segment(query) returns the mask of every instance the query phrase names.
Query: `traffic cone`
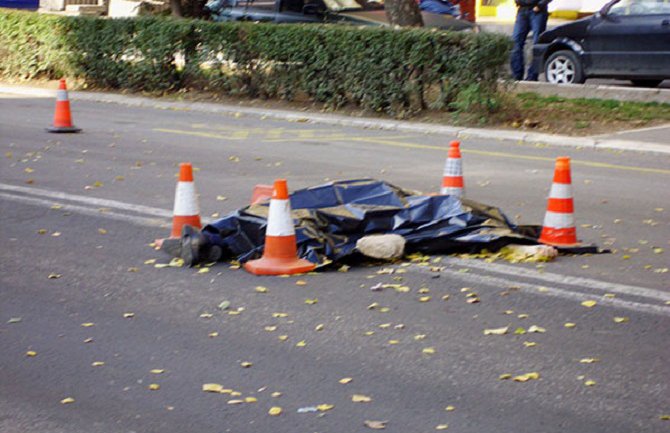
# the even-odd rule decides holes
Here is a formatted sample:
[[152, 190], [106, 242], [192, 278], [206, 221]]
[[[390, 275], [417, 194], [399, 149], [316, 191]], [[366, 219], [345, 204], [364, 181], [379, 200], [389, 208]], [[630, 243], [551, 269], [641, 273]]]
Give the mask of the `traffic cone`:
[[545, 244], [560, 247], [570, 247], [579, 245], [576, 234], [576, 229], [574, 219], [574, 215], [573, 196], [571, 182], [570, 157], [558, 157], [556, 161], [554, 177], [548, 200], [547, 209], [539, 241]]
[[81, 129], [76, 127], [72, 123], [72, 121], [68, 96], [65, 79], [61, 79], [56, 95], [56, 102], [53, 126], [46, 129], [48, 132], [55, 133], [76, 133], [81, 131]]
[[445, 164], [442, 183], [441, 194], [451, 195], [459, 197], [462, 197], [464, 193], [464, 184], [462, 172], [462, 167], [460, 147], [460, 142], [456, 140], [450, 143], [450, 146]]
[[286, 179], [277, 179], [274, 184], [273, 194], [270, 203], [265, 238], [265, 245], [262, 258], [245, 263], [244, 268], [249, 272], [256, 275], [271, 275], [294, 274], [312, 271], [316, 265], [309, 261], [297, 258], [297, 247], [289, 197]]
[[182, 227], [186, 225], [192, 226], [199, 229], [202, 227], [201, 223], [199, 206], [195, 188], [191, 163], [181, 163], [180, 168], [179, 179], [176, 188], [173, 215], [173, 225], [170, 238], [179, 238], [181, 235]]

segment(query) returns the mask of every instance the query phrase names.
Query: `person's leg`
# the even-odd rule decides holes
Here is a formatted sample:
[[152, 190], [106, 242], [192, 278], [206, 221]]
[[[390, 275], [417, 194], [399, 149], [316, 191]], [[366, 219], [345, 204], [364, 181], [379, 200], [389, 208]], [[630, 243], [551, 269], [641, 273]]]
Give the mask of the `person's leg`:
[[[532, 34], [532, 38], [533, 44], [536, 44], [538, 40], [540, 35], [546, 30], [546, 26], [548, 17], [548, 12], [532, 12], [531, 10], [530, 15], [530, 20], [529, 18]], [[537, 81], [538, 79], [539, 71], [536, 71], [534, 67], [534, 62], [531, 62], [529, 66], [526, 79], [530, 81]]]
[[516, 80], [522, 80], [525, 68], [524, 63], [524, 49], [525, 41], [530, 30], [529, 15], [530, 11], [527, 9], [518, 9], [515, 21], [513, 33], [512, 37], [513, 41], [513, 46], [510, 58], [510, 65], [512, 73], [512, 77]]

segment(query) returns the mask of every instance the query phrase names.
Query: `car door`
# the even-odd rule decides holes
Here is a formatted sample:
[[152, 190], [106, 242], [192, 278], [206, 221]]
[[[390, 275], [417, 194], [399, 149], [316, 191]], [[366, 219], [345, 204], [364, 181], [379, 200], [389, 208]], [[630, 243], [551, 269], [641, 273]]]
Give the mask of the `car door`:
[[588, 30], [584, 44], [589, 60], [591, 75], [623, 76], [670, 76], [670, 3], [664, 0], [624, 0], [613, 5], [605, 15], [593, 20]]
[[261, 22], [271, 22], [275, 21], [277, 13], [277, 2], [274, 0], [232, 0], [232, 8], [230, 11], [230, 15], [233, 20]]

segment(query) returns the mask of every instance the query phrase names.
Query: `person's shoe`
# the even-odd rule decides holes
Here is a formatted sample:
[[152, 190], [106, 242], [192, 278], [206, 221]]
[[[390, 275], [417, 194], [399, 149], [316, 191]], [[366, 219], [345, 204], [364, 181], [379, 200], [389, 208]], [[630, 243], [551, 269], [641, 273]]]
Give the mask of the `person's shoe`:
[[183, 260], [185, 265], [192, 267], [202, 261], [202, 256], [201, 252], [207, 243], [205, 238], [199, 230], [189, 225], [186, 225], [182, 227], [180, 242], [181, 244], [181, 251], [180, 255]]

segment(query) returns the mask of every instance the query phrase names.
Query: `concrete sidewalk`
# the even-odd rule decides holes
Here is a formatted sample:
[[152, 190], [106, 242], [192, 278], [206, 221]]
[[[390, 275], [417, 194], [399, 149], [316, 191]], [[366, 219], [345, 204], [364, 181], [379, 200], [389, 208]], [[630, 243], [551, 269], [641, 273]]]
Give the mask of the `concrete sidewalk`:
[[[495, 140], [506, 140], [537, 145], [546, 145], [661, 153], [670, 155], [670, 124], [641, 130], [623, 131], [606, 135], [583, 137], [574, 137], [514, 130], [459, 127], [398, 120], [354, 117], [308, 111], [295, 111], [249, 107], [205, 102], [171, 101], [146, 97], [121, 95], [112, 93], [71, 91], [69, 95], [71, 100], [112, 103], [123, 105], [228, 114], [242, 114], [291, 121], [358, 127], [362, 128], [411, 132], [418, 133], [451, 135], [460, 138], [479, 138]], [[21, 86], [0, 85], [0, 94], [32, 97], [51, 98], [55, 97], [55, 90]]]

